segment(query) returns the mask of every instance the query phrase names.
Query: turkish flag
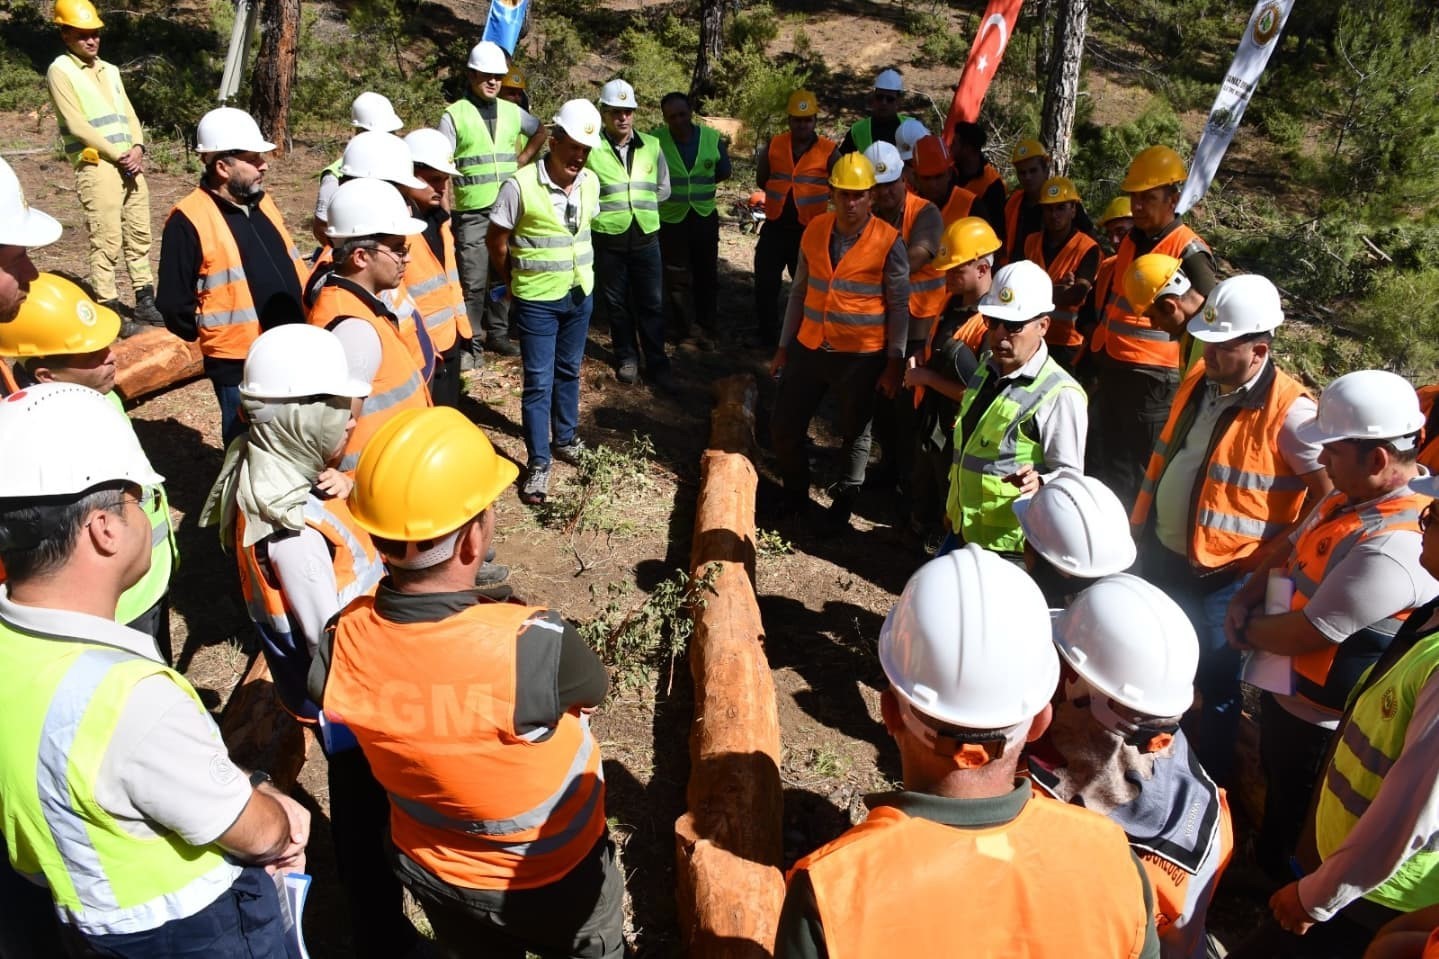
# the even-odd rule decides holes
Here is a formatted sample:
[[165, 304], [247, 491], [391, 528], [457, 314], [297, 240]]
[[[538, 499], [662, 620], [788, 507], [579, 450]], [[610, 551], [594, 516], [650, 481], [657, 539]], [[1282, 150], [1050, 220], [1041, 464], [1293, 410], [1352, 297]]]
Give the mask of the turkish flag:
[[990, 0], [964, 68], [946, 121], [943, 140], [947, 146], [950, 142], [954, 127], [958, 122], [974, 122], [978, 116], [981, 103], [1002, 60], [1015, 27], [1023, 0]]

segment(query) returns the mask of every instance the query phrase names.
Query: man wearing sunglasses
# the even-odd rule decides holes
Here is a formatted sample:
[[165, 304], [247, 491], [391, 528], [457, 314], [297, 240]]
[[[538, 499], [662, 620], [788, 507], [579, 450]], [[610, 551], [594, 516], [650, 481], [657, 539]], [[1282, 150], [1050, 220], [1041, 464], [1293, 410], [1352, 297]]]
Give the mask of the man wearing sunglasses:
[[895, 143], [896, 134], [901, 123], [912, 118], [899, 112], [904, 90], [902, 74], [896, 69], [885, 69], [878, 74], [868, 101], [869, 115], [853, 124], [842, 142], [838, 153], [842, 155], [853, 152], [863, 153], [875, 142]]

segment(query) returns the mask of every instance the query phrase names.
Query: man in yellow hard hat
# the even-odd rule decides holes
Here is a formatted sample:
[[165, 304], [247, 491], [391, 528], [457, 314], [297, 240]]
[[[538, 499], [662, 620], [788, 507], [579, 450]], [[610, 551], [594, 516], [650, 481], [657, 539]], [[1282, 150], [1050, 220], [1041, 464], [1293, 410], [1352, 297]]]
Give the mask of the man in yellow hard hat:
[[1077, 217], [1084, 207], [1072, 181], [1064, 177], [1055, 177], [1044, 182], [1038, 202], [1042, 220], [1042, 229], [1028, 235], [1024, 243], [1023, 258], [1036, 263], [1046, 270], [1054, 284], [1055, 307], [1046, 340], [1051, 353], [1060, 364], [1072, 372], [1083, 347], [1084, 337], [1078, 326], [1078, 314], [1093, 288], [1100, 261], [1100, 248], [1094, 239], [1079, 228]]
[[616, 959], [623, 954], [623, 885], [607, 833], [600, 748], [589, 728], [589, 715], [608, 693], [607, 671], [571, 624], [556, 610], [488, 601], [471, 586], [496, 530], [494, 502], [517, 478], [517, 466], [497, 455], [482, 431], [453, 408], [405, 411], [384, 425], [361, 455], [349, 508], [357, 524], [371, 534], [390, 571], [375, 595], [352, 601], [322, 642], [310, 674], [309, 692], [329, 718], [351, 730], [391, 801], [390, 834], [397, 873], [425, 910], [441, 947], [452, 955], [566, 955]]
[[527, 77], [521, 68], [511, 63], [509, 71], [501, 83], [499, 98], [515, 104], [525, 111], [529, 111], [529, 99], [527, 89]]
[[[1031, 235], [1043, 229], [1041, 202], [1044, 188], [1051, 176], [1052, 159], [1045, 145], [1037, 139], [1020, 139], [1011, 151], [1011, 162], [1015, 171], [1017, 183], [1004, 205], [1004, 252], [1000, 265], [1025, 258], [1025, 244]], [[1090, 235], [1095, 231], [1093, 225], [1080, 202], [1075, 212], [1074, 225], [1081, 234]]]
[[[153, 326], [164, 325], [154, 301], [155, 281], [150, 265], [151, 227], [148, 189], [144, 175], [144, 132], [126, 93], [118, 68], [98, 57], [102, 22], [90, 0], [57, 0], [53, 16], [67, 50], [53, 61], [46, 74], [66, 156], [75, 170], [77, 187], [89, 234], [90, 281], [95, 295], [107, 308], [120, 308], [115, 266], [123, 255], [134, 291], [136, 320]], [[122, 335], [131, 335], [140, 329], [134, 322], [122, 323]]]

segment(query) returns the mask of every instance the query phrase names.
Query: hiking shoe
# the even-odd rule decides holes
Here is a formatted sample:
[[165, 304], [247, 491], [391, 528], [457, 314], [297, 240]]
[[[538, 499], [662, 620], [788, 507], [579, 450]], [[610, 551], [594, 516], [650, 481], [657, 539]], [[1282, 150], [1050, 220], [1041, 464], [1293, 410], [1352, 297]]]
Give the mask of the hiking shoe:
[[492, 335], [487, 338], [485, 345], [486, 350], [501, 356], [512, 357], [520, 355], [521, 351], [519, 346], [506, 336], [500, 335]]
[[551, 470], [549, 462], [530, 468], [520, 491], [520, 501], [527, 505], [541, 505], [546, 501]]
[[100, 306], [113, 311], [122, 318], [118, 334], [119, 338], [124, 339], [135, 335], [143, 329], [142, 325], [125, 315], [121, 302], [117, 298], [98, 302]]
[[136, 293], [136, 306], [134, 312], [135, 319], [150, 326], [163, 327], [164, 323], [163, 317], [155, 305], [153, 286], [147, 285], [137, 288]]
[[666, 368], [648, 376], [648, 382], [657, 390], [667, 395], [673, 396], [679, 391], [670, 370]]
[[567, 443], [553, 445], [551, 451], [555, 458], [573, 466], [578, 466], [579, 457], [588, 450], [581, 438], [577, 436]]
[[460, 354], [460, 368], [461, 372], [471, 372], [483, 368], [483, 356], [470, 350], [462, 350]]
[[623, 384], [630, 385], [636, 383], [639, 377], [639, 373], [637, 361], [630, 359], [626, 359], [619, 364], [616, 374], [616, 379]]
[[505, 581], [510, 576], [510, 568], [505, 565], [487, 561], [477, 570], [474, 580], [474, 585], [478, 587], [485, 587], [497, 585]]

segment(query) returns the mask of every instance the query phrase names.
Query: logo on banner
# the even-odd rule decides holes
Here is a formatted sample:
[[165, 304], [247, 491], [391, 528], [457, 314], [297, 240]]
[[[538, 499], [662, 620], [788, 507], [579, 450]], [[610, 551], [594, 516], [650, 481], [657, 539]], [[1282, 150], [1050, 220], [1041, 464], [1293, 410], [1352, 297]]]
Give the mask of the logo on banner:
[[1254, 45], [1262, 47], [1271, 41], [1278, 34], [1282, 20], [1279, 2], [1272, 2], [1265, 5], [1255, 20], [1252, 35]]

